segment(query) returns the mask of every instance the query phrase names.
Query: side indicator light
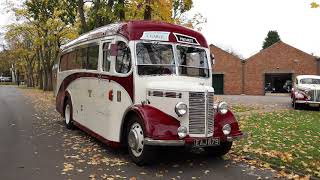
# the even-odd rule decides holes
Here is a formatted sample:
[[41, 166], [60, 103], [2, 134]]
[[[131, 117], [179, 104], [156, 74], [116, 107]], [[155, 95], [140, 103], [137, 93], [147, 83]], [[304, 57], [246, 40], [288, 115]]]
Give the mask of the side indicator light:
[[113, 90], [110, 90], [108, 93], [108, 97], [110, 101], [113, 101]]

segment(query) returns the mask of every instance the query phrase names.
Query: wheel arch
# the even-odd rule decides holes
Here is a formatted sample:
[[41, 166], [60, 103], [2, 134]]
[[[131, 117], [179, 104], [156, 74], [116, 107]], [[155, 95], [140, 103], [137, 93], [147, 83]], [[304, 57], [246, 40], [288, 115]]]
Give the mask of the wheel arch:
[[72, 100], [69, 90], [67, 90], [66, 89], [65, 94], [63, 101], [63, 105], [62, 116], [65, 117], [65, 113], [64, 110], [65, 112], [65, 107], [68, 100], [72, 101], [71, 102], [71, 104], [73, 107]]
[[[142, 119], [141, 115], [138, 111], [134, 110], [134, 109], [131, 105], [125, 112], [122, 120], [120, 132], [120, 143], [123, 145], [127, 144], [126, 143], [127, 128], [129, 121], [132, 116], [136, 116], [140, 118], [141, 119]], [[145, 126], [144, 124], [143, 122], [143, 126]]]

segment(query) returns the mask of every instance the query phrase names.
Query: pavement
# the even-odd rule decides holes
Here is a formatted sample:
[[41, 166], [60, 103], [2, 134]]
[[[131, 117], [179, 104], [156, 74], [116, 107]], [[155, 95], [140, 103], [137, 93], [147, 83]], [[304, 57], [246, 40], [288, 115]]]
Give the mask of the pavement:
[[210, 158], [204, 152], [187, 149], [175, 148], [165, 148], [160, 150], [156, 161], [152, 165], [141, 167], [132, 163], [126, 150], [124, 149], [113, 149], [101, 143], [78, 129], [73, 130], [69, 130], [64, 127], [62, 119], [54, 109], [54, 104], [45, 105], [41, 104], [41, 99], [46, 100], [46, 97], [41, 97], [37, 95], [32, 96], [20, 89], [13, 86], [0, 86], [0, 180], [14, 180], [27, 179], [38, 180], [74, 179], [78, 180], [87, 179], [128, 179], [132, 180], [139, 179], [217, 179], [222, 180], [249, 179], [272, 179], [275, 175], [275, 171], [258, 169], [244, 162], [240, 162], [234, 161], [231, 157], [219, 158]]

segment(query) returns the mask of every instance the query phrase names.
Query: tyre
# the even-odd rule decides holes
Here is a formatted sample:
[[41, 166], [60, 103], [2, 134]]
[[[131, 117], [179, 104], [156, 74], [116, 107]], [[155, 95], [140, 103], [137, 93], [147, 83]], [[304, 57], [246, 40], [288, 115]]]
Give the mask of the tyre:
[[220, 145], [216, 146], [206, 147], [204, 147], [204, 149], [210, 156], [219, 157], [224, 155], [227, 154], [230, 150], [232, 146], [232, 142], [221, 142]]
[[301, 105], [300, 107], [300, 104], [296, 103], [294, 99], [292, 102], [292, 104], [293, 108], [297, 110], [300, 109]]
[[70, 100], [67, 100], [65, 106], [64, 111], [65, 121], [65, 125], [68, 129], [72, 129], [74, 128], [73, 121], [73, 111], [72, 104]]
[[140, 166], [147, 164], [150, 164], [154, 159], [155, 151], [155, 147], [151, 146], [144, 145], [145, 132], [144, 127], [139, 118], [133, 115], [129, 121], [127, 128], [127, 139], [127, 145], [129, 153], [130, 156], [134, 163], [135, 163]]

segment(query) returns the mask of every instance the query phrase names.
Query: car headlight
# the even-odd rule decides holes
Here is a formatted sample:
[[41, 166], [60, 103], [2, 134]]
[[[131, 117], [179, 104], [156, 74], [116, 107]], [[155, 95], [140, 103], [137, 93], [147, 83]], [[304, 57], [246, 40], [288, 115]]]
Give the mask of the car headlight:
[[225, 135], [229, 135], [231, 131], [231, 127], [230, 124], [225, 124], [222, 129], [222, 130], [224, 134]]
[[222, 114], [226, 114], [228, 111], [228, 104], [225, 102], [221, 102], [219, 103], [217, 109], [218, 107], [218, 112]]
[[187, 105], [185, 104], [186, 103], [180, 102], [176, 104], [175, 109], [176, 114], [181, 117], [182, 116], [187, 113]]

